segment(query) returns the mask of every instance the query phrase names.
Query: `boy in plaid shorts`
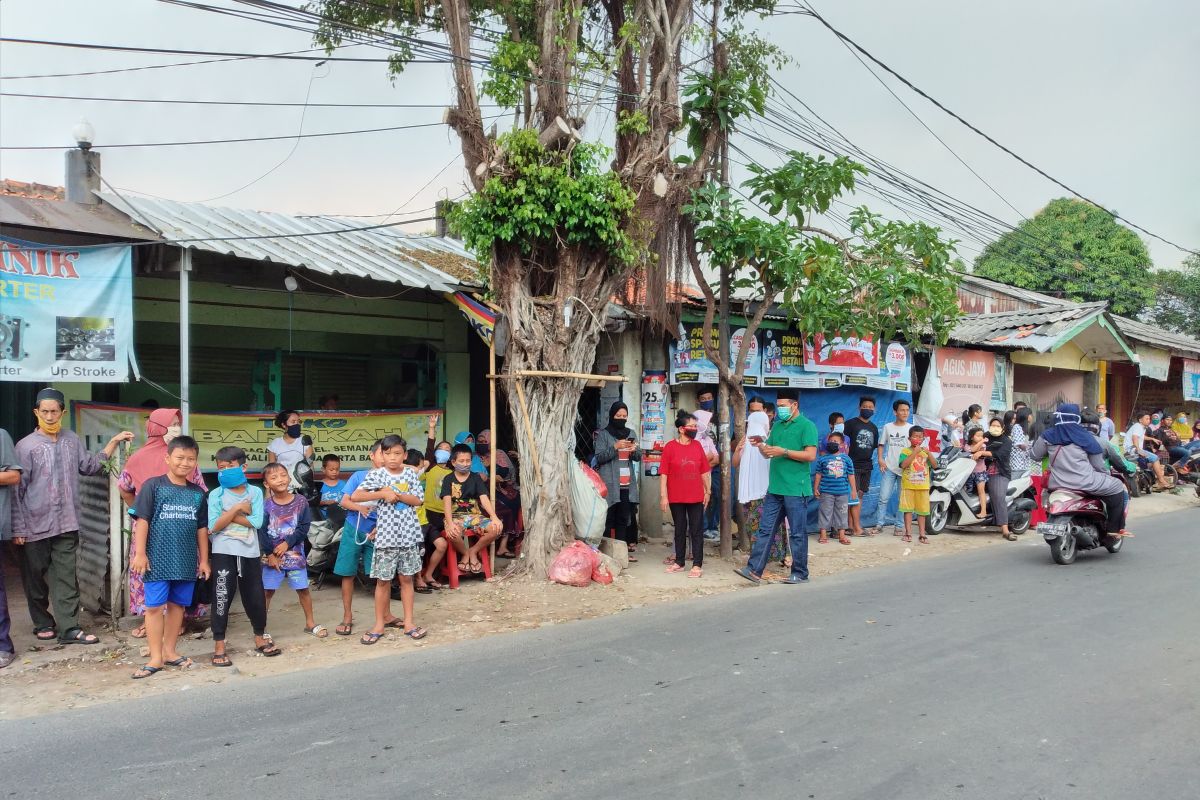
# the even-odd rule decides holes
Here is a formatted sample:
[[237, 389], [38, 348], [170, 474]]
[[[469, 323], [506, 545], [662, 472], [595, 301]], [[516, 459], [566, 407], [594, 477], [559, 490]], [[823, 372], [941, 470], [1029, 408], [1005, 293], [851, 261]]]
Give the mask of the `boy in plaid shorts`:
[[[407, 449], [404, 439], [397, 435], [388, 435], [381, 442], [383, 466], [368, 473], [350, 499], [356, 503], [378, 500], [377, 517], [370, 577], [376, 580], [375, 597], [375, 626], [359, 640], [365, 645], [373, 645], [383, 636], [386, 627], [402, 627], [404, 634], [413, 639], [422, 639], [428, 632], [414, 623], [414, 578], [422, 569], [423, 537], [415, 508], [423, 503], [424, 489], [416, 470], [406, 464]], [[395, 620], [390, 614], [391, 582], [398, 574], [400, 582], [403, 620]]]

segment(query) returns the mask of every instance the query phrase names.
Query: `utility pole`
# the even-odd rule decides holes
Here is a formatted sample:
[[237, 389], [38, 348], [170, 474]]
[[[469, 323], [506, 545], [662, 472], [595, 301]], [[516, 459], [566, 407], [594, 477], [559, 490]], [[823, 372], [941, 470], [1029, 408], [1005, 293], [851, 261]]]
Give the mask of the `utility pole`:
[[[731, 445], [730, 438], [732, 414], [729, 404], [730, 392], [726, 381], [720, 380], [718, 387], [718, 435], [720, 458], [721, 501], [719, 523], [721, 557], [727, 559], [732, 558], [732, 512], [733, 506]], [[721, 359], [733, 370], [729, 325], [731, 280], [729, 263], [724, 261], [720, 264], [719, 331], [719, 350]], [[720, 180], [723, 188], [729, 187], [728, 133], [722, 137], [720, 165]]]

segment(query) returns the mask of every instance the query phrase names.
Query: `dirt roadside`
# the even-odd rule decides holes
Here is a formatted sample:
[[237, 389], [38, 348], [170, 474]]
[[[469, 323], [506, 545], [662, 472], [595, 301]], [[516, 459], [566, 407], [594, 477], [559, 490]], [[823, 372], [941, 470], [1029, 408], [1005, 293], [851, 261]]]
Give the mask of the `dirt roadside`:
[[[638, 562], [610, 586], [593, 585], [583, 589], [517, 578], [493, 582], [465, 581], [461, 589], [417, 596], [417, 622], [430, 630], [429, 636], [418, 643], [392, 633], [371, 647], [360, 645], [358, 634], [370, 627], [371, 599], [365, 588], [355, 590], [355, 635], [348, 637], [333, 635], [333, 628], [341, 619], [340, 595], [333, 584], [313, 593], [317, 621], [331, 629], [329, 638], [318, 640], [303, 632], [303, 618], [294, 594], [279, 592], [271, 611], [269, 630], [284, 652], [281, 657], [266, 659], [254, 653], [245, 616], [235, 613], [230, 626], [229, 652], [235, 666], [222, 669], [210, 667], [211, 639], [208, 633], [183, 639], [179, 652], [195, 660], [191, 669], [170, 669], [143, 681], [130, 681], [129, 674], [142, 662], [144, 641], [132, 639], [127, 632], [103, 631], [100, 623], [90, 629], [102, 636], [100, 646], [39, 647], [29, 630], [27, 612], [19, 588], [9, 593], [18, 660], [0, 673], [0, 720], [32, 716], [70, 708], [79, 708], [154, 693], [189, 690], [198, 686], [336, 665], [347, 661], [393, 655], [417, 648], [438, 647], [464, 640], [595, 617], [649, 605], [751, 588], [732, 572], [734, 564], [706, 554], [705, 576], [697, 580], [665, 573], [662, 562], [668, 551], [662, 541], [652, 541], [639, 547]], [[1002, 541], [993, 529], [969, 532], [948, 532], [923, 545], [905, 543], [887, 533], [878, 537], [853, 539], [853, 545], [818, 544], [815, 535], [810, 540], [810, 572], [814, 578], [891, 563], [941, 557], [984, 547], [1028, 545], [1032, 538], [1028, 534], [1016, 545]], [[1190, 487], [1186, 492], [1138, 498], [1131, 508], [1131, 528], [1144, 536], [1154, 534], [1147, 517], [1200, 506], [1200, 501]], [[736, 565], [744, 564], [744, 556], [734, 556]]]

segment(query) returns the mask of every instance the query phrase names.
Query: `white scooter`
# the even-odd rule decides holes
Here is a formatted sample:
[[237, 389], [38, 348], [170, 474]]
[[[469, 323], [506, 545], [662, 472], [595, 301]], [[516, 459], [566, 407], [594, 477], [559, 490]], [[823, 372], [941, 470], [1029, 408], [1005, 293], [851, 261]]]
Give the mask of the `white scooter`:
[[[939, 455], [937, 466], [933, 471], [930, 498], [930, 514], [927, 524], [929, 533], [940, 534], [947, 526], [962, 527], [995, 525], [992, 515], [979, 516], [980, 502], [974, 483], [967, 484], [976, 463], [962, 448], [948, 447]], [[1009, 514], [1009, 530], [1015, 534], [1021, 534], [1029, 530], [1032, 512], [1036, 508], [1035, 493], [1030, 475], [1011, 478], [1006, 495]]]

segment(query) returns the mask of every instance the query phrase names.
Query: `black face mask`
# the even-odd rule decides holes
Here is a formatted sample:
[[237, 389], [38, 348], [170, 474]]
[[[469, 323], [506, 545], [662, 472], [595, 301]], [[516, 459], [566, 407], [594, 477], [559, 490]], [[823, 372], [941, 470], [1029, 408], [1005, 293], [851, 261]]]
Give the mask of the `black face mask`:
[[288, 437], [295, 439], [299, 438], [302, 433], [302, 428], [300, 424], [295, 424], [287, 427], [285, 431]]
[[869, 420], [874, 414], [874, 409], [864, 408], [860, 408], [860, 418], [865, 420]]

